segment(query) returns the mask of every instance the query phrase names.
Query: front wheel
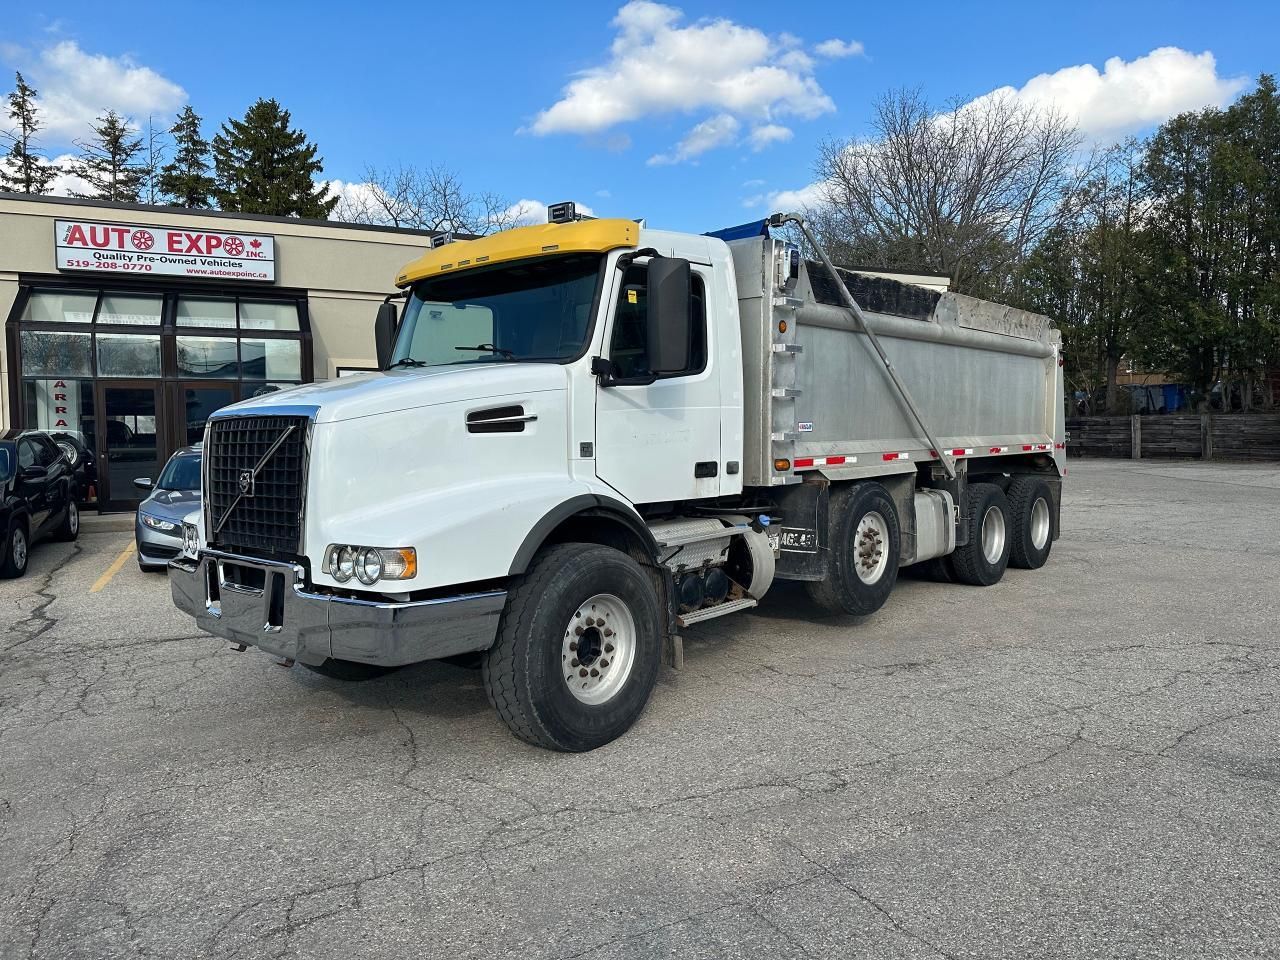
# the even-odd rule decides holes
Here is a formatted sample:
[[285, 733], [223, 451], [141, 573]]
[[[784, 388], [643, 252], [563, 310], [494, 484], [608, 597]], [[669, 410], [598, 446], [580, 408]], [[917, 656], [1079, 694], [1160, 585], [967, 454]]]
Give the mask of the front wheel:
[[590, 750], [615, 740], [633, 725], [647, 704], [660, 667], [663, 620], [655, 587], [639, 563], [615, 549], [592, 544], [561, 544], [542, 552], [510, 591], [495, 645], [485, 654], [482, 673], [488, 697], [506, 726], [520, 739], [545, 748], [577, 752]]
[[0, 558], [0, 578], [15, 578], [20, 577], [26, 572], [28, 560], [29, 546], [29, 540], [25, 526], [19, 521], [15, 520], [3, 545], [3, 554]]

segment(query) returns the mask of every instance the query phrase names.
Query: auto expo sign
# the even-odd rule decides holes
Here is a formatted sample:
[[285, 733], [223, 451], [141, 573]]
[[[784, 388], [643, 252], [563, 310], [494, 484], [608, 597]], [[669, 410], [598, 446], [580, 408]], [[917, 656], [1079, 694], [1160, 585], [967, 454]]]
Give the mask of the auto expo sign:
[[239, 233], [212, 232], [199, 229], [161, 227], [156, 225], [55, 220], [56, 261], [59, 270], [128, 274], [149, 274], [224, 279], [275, 281], [274, 239], [270, 236]]

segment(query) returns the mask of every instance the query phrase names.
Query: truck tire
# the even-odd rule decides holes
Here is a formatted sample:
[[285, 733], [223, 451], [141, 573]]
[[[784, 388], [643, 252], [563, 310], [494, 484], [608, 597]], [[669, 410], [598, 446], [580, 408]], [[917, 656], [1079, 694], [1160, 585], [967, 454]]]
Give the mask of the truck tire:
[[1049, 485], [1042, 479], [1030, 476], [1020, 476], [1013, 479], [1007, 491], [1012, 522], [1010, 565], [1023, 569], [1037, 569], [1043, 566], [1049, 557], [1054, 537], [1052, 500]]
[[966, 544], [957, 548], [949, 557], [952, 576], [956, 582], [978, 586], [988, 586], [996, 583], [1002, 578], [1009, 561], [1011, 544], [1010, 527], [1010, 506], [1005, 494], [996, 484], [978, 483], [969, 486], [962, 497], [960, 511], [963, 523], [967, 528], [968, 536]]
[[330, 679], [355, 682], [375, 679], [400, 669], [400, 667], [371, 664], [333, 658], [329, 658], [317, 665], [301, 664], [309, 670]]
[[501, 719], [517, 737], [535, 746], [578, 753], [600, 747], [625, 733], [641, 715], [656, 681], [661, 660], [663, 616], [652, 580], [634, 559], [613, 548], [593, 544], [573, 543], [552, 546], [540, 554], [510, 589], [495, 644], [485, 655], [482, 674], [488, 697]]
[[26, 572], [29, 554], [30, 544], [25, 523], [20, 519], [14, 519], [1, 547], [4, 551], [0, 555], [0, 578], [9, 579], [21, 577]]
[[885, 603], [897, 579], [900, 555], [900, 525], [893, 500], [883, 485], [874, 482], [856, 484], [833, 490], [830, 498], [827, 541], [830, 549], [830, 560], [827, 577], [820, 581], [812, 581], [805, 584], [809, 596], [817, 605], [832, 613], [864, 616], [875, 612]]

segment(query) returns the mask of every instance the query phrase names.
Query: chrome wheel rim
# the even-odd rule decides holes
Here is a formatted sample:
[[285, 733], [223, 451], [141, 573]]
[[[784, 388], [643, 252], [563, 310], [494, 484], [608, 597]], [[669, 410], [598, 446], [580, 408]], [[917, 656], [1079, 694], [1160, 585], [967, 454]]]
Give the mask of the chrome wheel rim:
[[15, 568], [19, 570], [24, 569], [27, 558], [27, 547], [26, 536], [23, 530], [19, 528], [14, 530], [12, 537], [12, 543], [11, 552]]
[[1006, 535], [1006, 527], [1004, 513], [999, 507], [992, 505], [984, 512], [981, 528], [981, 540], [984, 557], [989, 564], [995, 564], [999, 562], [1004, 550]]
[[68, 510], [69, 528], [70, 532], [74, 535], [78, 533], [79, 519], [77, 506], [74, 501], [69, 503]]
[[885, 519], [878, 511], [869, 511], [860, 519], [855, 533], [854, 554], [854, 568], [860, 580], [866, 584], [874, 584], [882, 577], [888, 563], [888, 527]]
[[562, 676], [574, 699], [590, 705], [599, 705], [613, 698], [625, 685], [634, 664], [637, 645], [637, 633], [633, 616], [625, 603], [613, 594], [596, 594], [587, 599], [578, 607], [565, 630], [562, 643]]
[[1038, 550], [1042, 550], [1049, 540], [1050, 528], [1050, 513], [1048, 504], [1044, 497], [1036, 500], [1032, 507], [1030, 521], [1030, 535], [1033, 546]]

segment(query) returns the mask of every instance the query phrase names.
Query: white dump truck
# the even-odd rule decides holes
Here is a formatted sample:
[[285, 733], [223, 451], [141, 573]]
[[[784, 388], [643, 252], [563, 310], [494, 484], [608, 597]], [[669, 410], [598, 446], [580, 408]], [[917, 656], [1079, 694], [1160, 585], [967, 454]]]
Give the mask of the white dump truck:
[[[1008, 566], [1042, 567], [1056, 538], [1065, 461], [1063, 383], [1059, 335], [1047, 318], [967, 297], [835, 268], [797, 215], [784, 215], [707, 236], [651, 230], [632, 220], [584, 218], [558, 204], [548, 223], [435, 246], [404, 269], [374, 325], [380, 371], [255, 398], [220, 410], [205, 430], [202, 509], [170, 571], [173, 599], [205, 631], [343, 680], [362, 679], [420, 660], [478, 657], [491, 703], [513, 733], [534, 745], [575, 752], [600, 746], [626, 732], [646, 706], [663, 660], [681, 665], [683, 628], [758, 605], [775, 580], [801, 580], [818, 609], [865, 617], [884, 605], [902, 567], [917, 564], [958, 584], [994, 585]], [[811, 261], [777, 232], [785, 228], [819, 255]]]

